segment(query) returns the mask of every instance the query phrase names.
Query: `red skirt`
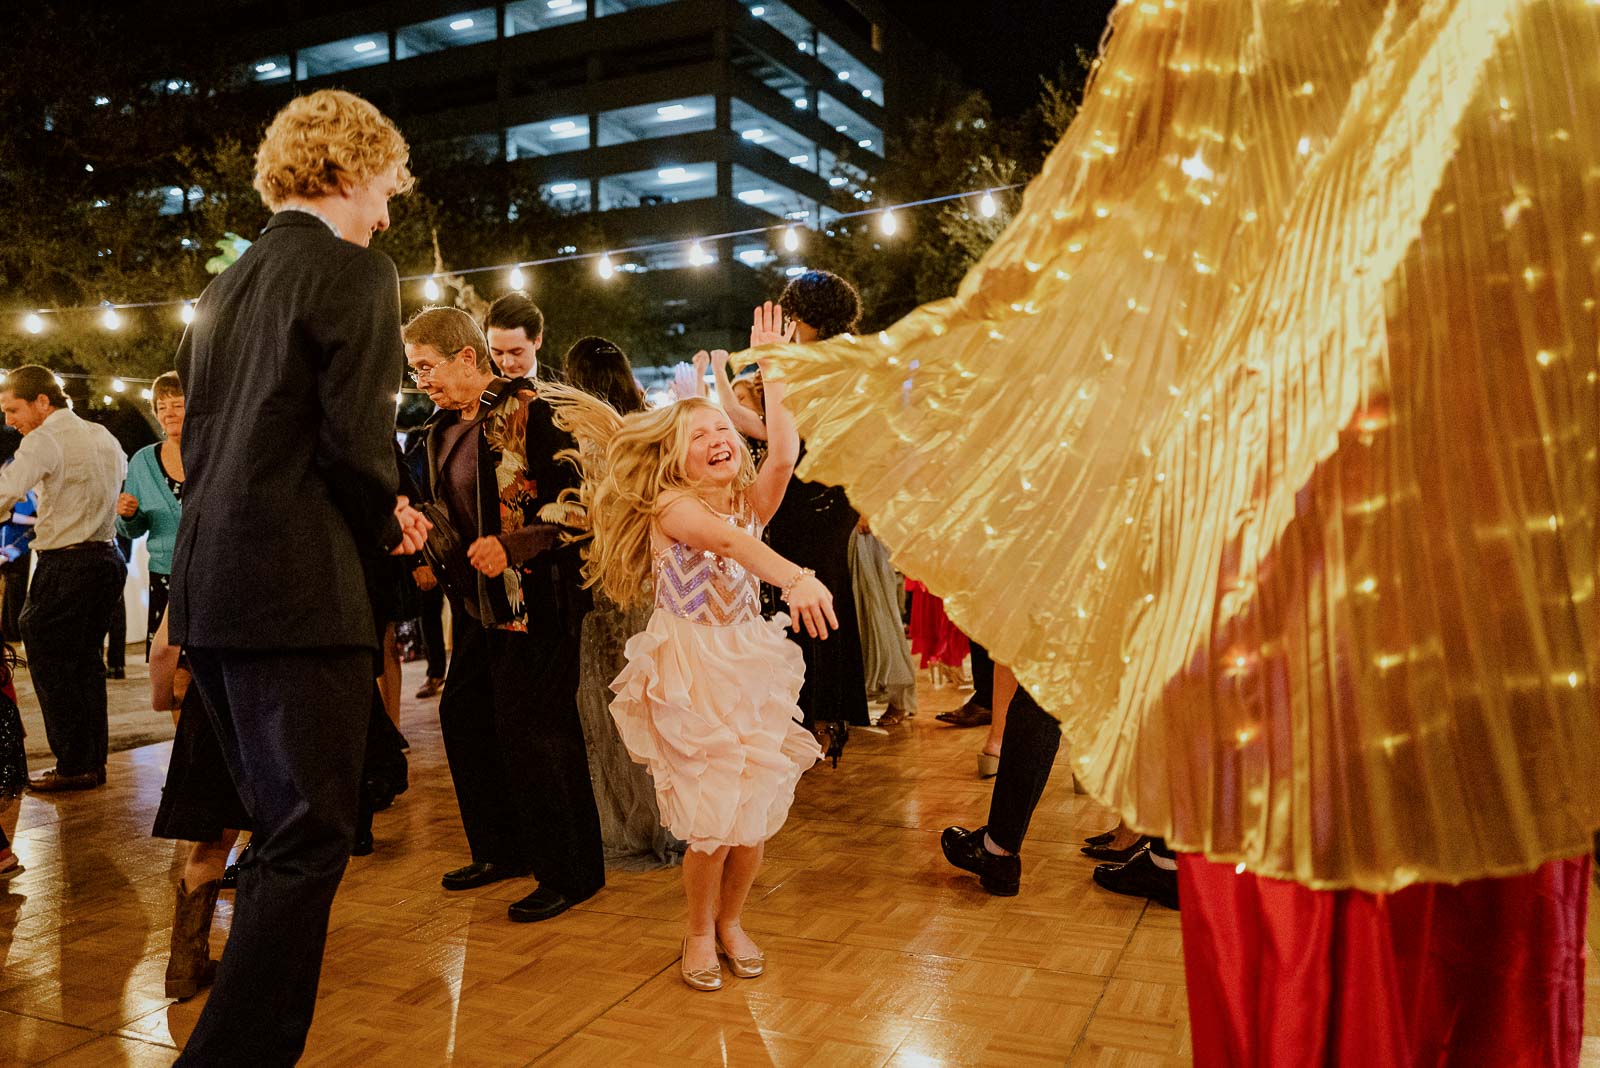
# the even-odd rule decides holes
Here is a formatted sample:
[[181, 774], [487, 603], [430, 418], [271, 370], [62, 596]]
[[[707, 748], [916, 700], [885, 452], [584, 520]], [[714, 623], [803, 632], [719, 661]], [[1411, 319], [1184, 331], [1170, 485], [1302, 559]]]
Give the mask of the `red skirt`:
[[1589, 857], [1549, 862], [1530, 875], [1452, 884], [1417, 884], [1391, 894], [1312, 890], [1289, 882], [1256, 877], [1192, 854], [1179, 857], [1183, 939], [1195, 1065], [1234, 1068], [1368, 1066], [1493, 1066], [1499, 1068], [1577, 1066], [1582, 1038], [1586, 912], [1590, 866]]
[[919, 657], [919, 666], [926, 668], [932, 661], [959, 668], [969, 654], [969, 639], [952, 624], [944, 612], [942, 599], [928, 592], [926, 586], [915, 580], [908, 580], [906, 586], [912, 597], [909, 630], [912, 653]]

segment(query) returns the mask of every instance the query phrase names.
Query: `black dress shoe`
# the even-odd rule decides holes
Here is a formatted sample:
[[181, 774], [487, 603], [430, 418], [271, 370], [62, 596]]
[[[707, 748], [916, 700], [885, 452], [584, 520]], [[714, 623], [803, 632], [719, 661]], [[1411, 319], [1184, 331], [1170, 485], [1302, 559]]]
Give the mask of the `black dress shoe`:
[[1090, 845], [1080, 848], [1083, 854], [1100, 861], [1118, 864], [1127, 863], [1146, 848], [1150, 840], [1147, 836], [1140, 836], [1129, 846], [1122, 848], [1114, 848], [1108, 845]]
[[963, 728], [989, 725], [992, 721], [992, 710], [970, 698], [961, 708], [952, 712], [937, 714], [936, 719]]
[[124, 667], [108, 667], [105, 673], [105, 677], [109, 680], [125, 680], [126, 676]]
[[941, 834], [941, 847], [946, 858], [952, 865], [978, 875], [982, 887], [991, 894], [998, 896], [1015, 896], [1020, 891], [1020, 857], [1013, 855], [1009, 856], [994, 854], [984, 847], [985, 826], [969, 831], [959, 827], [949, 827]]
[[1146, 898], [1174, 910], [1179, 909], [1178, 872], [1161, 868], [1154, 863], [1149, 848], [1144, 848], [1125, 864], [1101, 864], [1093, 870], [1093, 881], [1103, 888], [1121, 895]]
[[550, 919], [566, 911], [575, 905], [593, 896], [596, 891], [570, 897], [558, 891], [542, 885], [522, 899], [509, 905], [507, 910], [508, 918], [514, 922], [525, 923], [538, 922]]
[[1090, 836], [1084, 839], [1085, 845], [1090, 846], [1103, 846], [1107, 845], [1115, 839], [1115, 830], [1112, 831], [1104, 832]]
[[483, 862], [474, 862], [465, 866], [445, 873], [441, 880], [442, 887], [448, 891], [458, 891], [476, 888], [506, 879], [524, 877], [531, 869]]

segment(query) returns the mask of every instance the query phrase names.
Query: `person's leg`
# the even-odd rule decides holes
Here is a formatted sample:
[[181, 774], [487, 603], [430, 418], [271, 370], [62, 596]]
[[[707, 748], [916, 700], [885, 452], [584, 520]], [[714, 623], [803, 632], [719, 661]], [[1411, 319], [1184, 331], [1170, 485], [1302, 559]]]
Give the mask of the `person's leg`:
[[441, 587], [436, 586], [431, 590], [421, 593], [421, 630], [426, 659], [426, 676], [429, 681], [440, 682], [445, 678], [447, 665], [447, 653], [443, 628], [443, 616], [444, 595]]
[[165, 616], [169, 598], [170, 576], [156, 572], [149, 572], [149, 579], [147, 629], [145, 645], [146, 659], [148, 663], [153, 638]]
[[516, 821], [541, 888], [557, 892], [574, 904], [595, 894], [604, 884], [604, 850], [577, 704], [579, 672], [577, 639], [558, 627], [539, 633], [497, 632], [490, 636], [494, 666], [495, 738]]
[[1003, 741], [1000, 764], [992, 797], [987, 832], [988, 844], [1007, 854], [1019, 853], [1033, 813], [1048, 781], [1061, 738], [1059, 722], [1043, 710], [1025, 689], [1018, 687], [1011, 699]]
[[165, 981], [166, 996], [182, 1000], [191, 997], [214, 982], [217, 966], [210, 956], [209, 943], [215, 905], [230, 850], [239, 833], [235, 830], [225, 830], [218, 839], [208, 842], [194, 842], [175, 894], [175, 905]]
[[1002, 665], [992, 665], [991, 687], [993, 704], [991, 721], [987, 737], [979, 755], [978, 767], [981, 778], [997, 775], [1009, 705], [1017, 689], [1017, 682], [1009, 667]]
[[683, 971], [700, 972], [718, 968], [715, 944], [717, 904], [729, 848], [721, 846], [709, 852], [692, 847], [686, 851], [683, 864], [683, 882], [688, 906], [686, 937], [683, 950]]
[[526, 855], [519, 814], [512, 812], [495, 731], [495, 695], [490, 647], [491, 633], [461, 612], [455, 614], [454, 653], [439, 708], [441, 733], [472, 863], [500, 865], [508, 871], [526, 872], [532, 859]]
[[385, 626], [383, 638], [383, 673], [379, 680], [379, 684], [385, 713], [397, 729], [399, 727], [401, 708], [401, 664], [395, 624], [390, 623]]
[[20, 622], [30, 670], [59, 776], [81, 776], [103, 773], [107, 746], [106, 681], [99, 648], [107, 613], [122, 572], [120, 560], [108, 546], [105, 552], [81, 551], [42, 554]]
[[762, 951], [742, 928], [742, 912], [764, 856], [764, 845], [730, 847], [723, 869], [716, 915], [716, 932], [727, 952], [735, 957], [744, 958], [760, 957]]
[[111, 678], [121, 678], [125, 676], [127, 635], [126, 618], [126, 606], [124, 590], [119, 587], [115, 601], [110, 607], [107, 615], [106, 648], [104, 660], [105, 668]]
[[252, 862], [241, 868], [233, 922], [214, 988], [178, 1064], [195, 1065], [230, 1064], [291, 1065], [300, 1057], [313, 1014], [331, 903], [345, 869], [354, 832], [362, 754], [373, 685], [371, 652], [366, 649], [244, 652], [189, 649], [193, 673], [242, 799], [253, 821]]
[[994, 663], [987, 650], [976, 642], [969, 642], [973, 688], [972, 701], [985, 708], [994, 709], [996, 697], [994, 690], [996, 676]]
[[226, 867], [232, 849], [240, 832], [235, 829], [226, 829], [220, 837], [212, 841], [192, 843], [182, 878], [185, 884], [194, 887], [221, 877]]
[[11, 836], [14, 832], [15, 820], [20, 808], [18, 798], [0, 799], [0, 879], [8, 878], [21, 869], [11, 848], [12, 843]]

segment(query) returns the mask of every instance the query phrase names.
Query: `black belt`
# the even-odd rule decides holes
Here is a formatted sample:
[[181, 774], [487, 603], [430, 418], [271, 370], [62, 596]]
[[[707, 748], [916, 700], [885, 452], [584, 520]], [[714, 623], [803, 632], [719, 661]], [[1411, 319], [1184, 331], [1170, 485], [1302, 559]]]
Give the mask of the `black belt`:
[[114, 542], [110, 540], [103, 541], [85, 541], [62, 547], [36, 550], [40, 557], [53, 554], [97, 550], [108, 550], [117, 551]]

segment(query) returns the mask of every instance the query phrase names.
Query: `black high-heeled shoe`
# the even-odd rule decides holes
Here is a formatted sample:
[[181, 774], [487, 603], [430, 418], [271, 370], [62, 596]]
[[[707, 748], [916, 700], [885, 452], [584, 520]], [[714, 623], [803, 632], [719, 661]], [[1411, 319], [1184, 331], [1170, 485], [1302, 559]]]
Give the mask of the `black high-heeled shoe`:
[[1084, 839], [1085, 846], [1103, 846], [1108, 845], [1115, 839], [1115, 830], [1094, 834]]
[[1119, 849], [1113, 848], [1108, 845], [1102, 846], [1085, 846], [1080, 850], [1083, 854], [1097, 860], [1117, 864], [1127, 863], [1136, 855], [1146, 847], [1150, 840], [1148, 836], [1141, 836], [1132, 844], [1125, 848]]
[[824, 759], [830, 759], [833, 767], [837, 769], [839, 757], [849, 739], [849, 725], [843, 721], [818, 721], [814, 727], [813, 732], [823, 750]]

